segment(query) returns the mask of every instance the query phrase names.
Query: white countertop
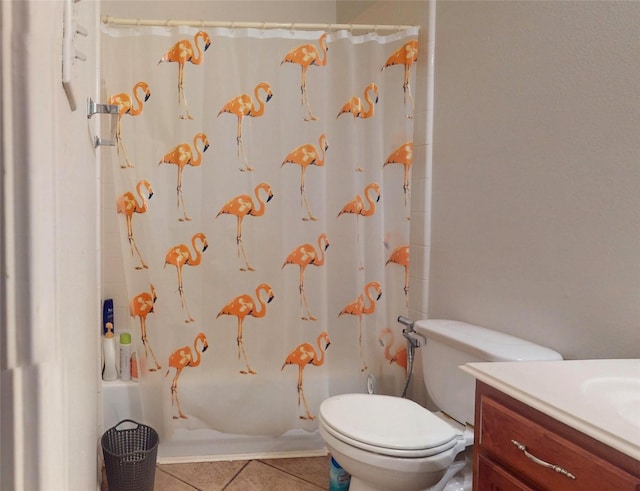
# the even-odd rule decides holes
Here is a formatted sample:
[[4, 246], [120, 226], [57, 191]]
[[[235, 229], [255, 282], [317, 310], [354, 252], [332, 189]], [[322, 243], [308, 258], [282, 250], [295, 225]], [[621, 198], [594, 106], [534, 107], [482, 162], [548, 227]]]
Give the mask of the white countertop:
[[640, 461], [640, 359], [625, 360], [572, 360], [562, 361], [469, 363], [459, 368], [493, 387], [530, 406]]

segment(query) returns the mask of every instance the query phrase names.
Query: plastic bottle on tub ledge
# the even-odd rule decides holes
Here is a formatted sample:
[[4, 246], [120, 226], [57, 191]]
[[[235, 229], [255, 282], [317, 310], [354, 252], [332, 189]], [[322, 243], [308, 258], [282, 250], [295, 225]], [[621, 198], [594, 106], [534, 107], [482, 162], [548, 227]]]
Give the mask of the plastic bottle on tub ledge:
[[120, 334], [120, 379], [124, 381], [131, 381], [131, 334], [126, 332]]
[[113, 299], [105, 299], [103, 303], [103, 315], [102, 336], [106, 335], [108, 331], [107, 324], [110, 323], [111, 325], [111, 330], [113, 333], [114, 325], [114, 314]]
[[330, 484], [329, 491], [347, 491], [350, 486], [350, 481], [351, 477], [349, 473], [343, 469], [337, 461], [331, 456], [330, 477]]
[[106, 333], [103, 338], [103, 357], [102, 378], [106, 381], [113, 381], [117, 379], [118, 375], [116, 363], [116, 341], [113, 332], [113, 325], [110, 321], [105, 324], [106, 329]]

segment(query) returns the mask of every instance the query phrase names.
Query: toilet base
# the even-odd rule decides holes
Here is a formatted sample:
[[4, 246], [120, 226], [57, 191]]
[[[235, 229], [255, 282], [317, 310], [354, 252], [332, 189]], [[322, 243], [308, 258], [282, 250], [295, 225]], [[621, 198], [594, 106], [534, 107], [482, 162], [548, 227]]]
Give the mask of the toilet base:
[[472, 491], [472, 464], [465, 466], [460, 472], [451, 478], [442, 491]]
[[[418, 491], [472, 491], [472, 468], [473, 470], [472, 458], [473, 452], [472, 447], [468, 447], [458, 455], [437, 483], [432, 486]], [[378, 480], [373, 483], [362, 480], [352, 474], [349, 491], [396, 491], [399, 489], [417, 489], [411, 486], [412, 483], [400, 483], [401, 475], [393, 476], [393, 483], [384, 483]], [[347, 457], [337, 452], [336, 457], [347, 461], [347, 464], [352, 464]]]
[[377, 491], [369, 486], [369, 485], [361, 481], [352, 475], [349, 488], [349, 491]]
[[[425, 491], [472, 491], [472, 469], [470, 465], [465, 465], [463, 469], [458, 472], [445, 483], [443, 488], [441, 484], [422, 490]], [[383, 489], [373, 487], [367, 483], [362, 481], [352, 475], [349, 490], [350, 491], [386, 491]]]

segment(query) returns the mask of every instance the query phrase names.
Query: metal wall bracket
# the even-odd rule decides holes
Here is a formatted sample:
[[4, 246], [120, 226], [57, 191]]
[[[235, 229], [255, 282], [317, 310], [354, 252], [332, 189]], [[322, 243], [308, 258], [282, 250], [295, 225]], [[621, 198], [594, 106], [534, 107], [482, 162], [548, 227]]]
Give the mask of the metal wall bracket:
[[112, 116], [111, 121], [110, 139], [103, 139], [98, 136], [95, 137], [94, 144], [95, 147], [102, 146], [116, 146], [116, 133], [118, 110], [118, 105], [108, 104], [99, 104], [94, 102], [92, 98], [87, 99], [87, 118], [90, 119], [95, 114], [106, 114]]
[[77, 105], [73, 85], [74, 81], [73, 74], [73, 67], [76, 59], [86, 63], [87, 57], [75, 48], [76, 42], [76, 34], [84, 37], [88, 37], [88, 30], [75, 22], [76, 12], [73, 4], [80, 0], [64, 0], [64, 6], [63, 21], [64, 25], [63, 32], [62, 59], [62, 84], [70, 106], [71, 111], [76, 111]]

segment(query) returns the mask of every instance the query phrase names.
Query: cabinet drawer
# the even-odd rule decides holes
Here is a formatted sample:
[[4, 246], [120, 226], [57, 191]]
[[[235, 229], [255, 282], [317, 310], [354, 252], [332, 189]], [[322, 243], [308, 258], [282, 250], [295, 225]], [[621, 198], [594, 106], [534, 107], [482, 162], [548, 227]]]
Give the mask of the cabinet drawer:
[[482, 456], [479, 455], [477, 473], [478, 471], [477, 481], [478, 485], [475, 491], [534, 491], [533, 489], [525, 485], [494, 463]]
[[[640, 483], [636, 478], [569, 441], [557, 435], [486, 396], [481, 396], [480, 401], [480, 445], [490, 456], [503, 464], [514, 475], [538, 484], [541, 489], [552, 491], [562, 490], [573, 491], [594, 491], [637, 491], [640, 487]], [[564, 475], [559, 469], [555, 470], [533, 461], [523, 450], [533, 457], [561, 468], [575, 477]], [[595, 489], [593, 483], [598, 483]]]

